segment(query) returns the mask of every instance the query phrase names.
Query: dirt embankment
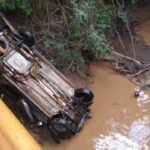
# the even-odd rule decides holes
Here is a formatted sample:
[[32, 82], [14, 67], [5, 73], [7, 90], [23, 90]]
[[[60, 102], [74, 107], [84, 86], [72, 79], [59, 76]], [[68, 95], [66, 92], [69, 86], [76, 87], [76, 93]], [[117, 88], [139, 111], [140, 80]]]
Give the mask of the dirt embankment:
[[[127, 56], [127, 57], [118, 56], [116, 61], [115, 68], [120, 71], [124, 74], [127, 74], [128, 77], [137, 84], [141, 84], [143, 86], [150, 83], [150, 77], [149, 79], [150, 73], [150, 45], [148, 44], [149, 36], [149, 30], [148, 25], [149, 27], [150, 11], [150, 3], [144, 3], [135, 8], [131, 11], [130, 18], [128, 18], [129, 24], [130, 22], [130, 27], [129, 29], [125, 28], [124, 27], [120, 33], [119, 32], [119, 37], [117, 34], [113, 34], [115, 35], [111, 40], [110, 44], [113, 48], [114, 51], [123, 55], [123, 56]], [[117, 41], [116, 37], [118, 37]], [[144, 40], [143, 38], [144, 35]]]
[[[119, 39], [116, 40], [117, 35], [115, 33], [115, 37], [112, 37], [112, 40], [111, 45], [113, 46], [114, 50], [122, 54], [129, 56], [133, 58], [133, 51], [132, 38], [133, 38], [134, 49], [136, 58], [138, 60], [146, 63], [149, 62], [150, 62], [150, 51], [148, 51], [150, 48], [150, 46], [146, 44], [142, 37], [137, 30], [138, 30], [137, 27], [139, 28], [141, 24], [143, 27], [143, 22], [145, 22], [150, 19], [150, 3], [146, 5], [141, 5], [135, 8], [131, 11], [129, 20], [131, 25], [130, 27], [131, 33], [132, 31], [132, 36], [129, 33], [127, 29], [123, 29], [121, 33], [120, 34], [121, 39], [124, 46], [124, 49], [122, 46]], [[143, 29], [144, 31], [144, 28]]]

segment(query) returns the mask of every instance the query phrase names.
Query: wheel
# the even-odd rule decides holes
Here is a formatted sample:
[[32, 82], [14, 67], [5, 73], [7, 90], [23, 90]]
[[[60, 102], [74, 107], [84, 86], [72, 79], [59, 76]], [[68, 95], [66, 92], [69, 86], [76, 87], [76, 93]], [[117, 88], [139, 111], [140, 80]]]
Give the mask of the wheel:
[[21, 27], [18, 31], [19, 33], [23, 38], [24, 42], [28, 47], [32, 47], [34, 45], [35, 41], [35, 39], [32, 32], [26, 29], [22, 28]]
[[60, 133], [66, 133], [68, 131], [68, 127], [66, 125], [64, 120], [59, 118], [57, 118], [53, 120], [52, 125], [55, 130], [56, 131]]
[[59, 138], [70, 137], [71, 133], [70, 128], [70, 126], [65, 119], [58, 117], [55, 118], [54, 116], [54, 118], [50, 120], [47, 124], [48, 125], [48, 129], [51, 131], [49, 132], [55, 134], [55, 136], [57, 136]]
[[85, 106], [89, 107], [93, 102], [94, 95], [89, 89], [85, 88], [78, 88], [80, 89], [76, 89], [74, 95], [75, 99], [77, 99], [79, 103]]

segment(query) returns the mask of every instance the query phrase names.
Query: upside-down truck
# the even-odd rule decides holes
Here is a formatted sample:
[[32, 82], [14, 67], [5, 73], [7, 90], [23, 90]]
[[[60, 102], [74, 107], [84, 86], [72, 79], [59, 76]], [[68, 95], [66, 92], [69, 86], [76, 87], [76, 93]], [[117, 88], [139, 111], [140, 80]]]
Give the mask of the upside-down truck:
[[57, 141], [57, 139], [69, 137], [80, 131], [85, 121], [90, 115], [90, 107], [93, 102], [94, 95], [89, 89], [85, 88], [77, 88], [62, 74], [40, 54], [34, 47], [34, 42], [35, 40], [32, 32], [28, 30], [23, 28], [18, 30], [14, 28], [1, 12], [0, 14], [0, 89], [16, 96], [15, 102], [16, 107], [22, 105], [22, 110], [31, 122], [37, 123], [37, 125], [43, 125], [47, 127], [53, 138]]

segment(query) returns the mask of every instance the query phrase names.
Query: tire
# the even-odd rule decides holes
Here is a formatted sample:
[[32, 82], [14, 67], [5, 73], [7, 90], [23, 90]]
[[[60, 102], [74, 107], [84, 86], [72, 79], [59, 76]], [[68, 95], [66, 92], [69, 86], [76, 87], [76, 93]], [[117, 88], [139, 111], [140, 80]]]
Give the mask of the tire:
[[65, 119], [58, 117], [56, 117], [52, 119], [47, 123], [48, 129], [51, 131], [49, 132], [55, 134], [55, 136], [57, 136], [59, 138], [65, 138], [70, 137], [71, 133], [70, 129], [70, 125], [67, 123]]
[[34, 44], [35, 43], [35, 39], [32, 32], [26, 29], [22, 28], [21, 27], [18, 31], [19, 33], [23, 38], [24, 42], [27, 46], [31, 48]]
[[76, 100], [77, 98], [78, 102], [79, 103], [87, 107], [89, 107], [93, 102], [94, 95], [89, 89], [85, 88], [78, 88], [80, 89], [76, 89], [75, 92], [74, 96]]

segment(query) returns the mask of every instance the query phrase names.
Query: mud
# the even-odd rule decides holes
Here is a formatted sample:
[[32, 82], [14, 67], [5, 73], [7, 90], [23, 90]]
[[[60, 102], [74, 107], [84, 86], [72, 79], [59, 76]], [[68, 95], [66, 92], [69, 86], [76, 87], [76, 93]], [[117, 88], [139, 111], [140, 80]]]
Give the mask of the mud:
[[[124, 46], [124, 48], [123, 48], [119, 39], [118, 38], [117, 34], [114, 33], [114, 37], [113, 35], [110, 41], [110, 44], [116, 52], [117, 52], [130, 57], [133, 58], [134, 56], [134, 52], [135, 50], [135, 58], [140, 61], [144, 63], [149, 63], [150, 61], [150, 53], [149, 48], [150, 50], [150, 45], [148, 45], [148, 42], [147, 42], [149, 35], [149, 31], [148, 27], [150, 18], [150, 3], [144, 4], [144, 3], [136, 7], [131, 11], [129, 19], [130, 23], [130, 30], [132, 33], [132, 38], [127, 30], [128, 29], [121, 28], [120, 35], [121, 40]], [[134, 44], [134, 51], [133, 49], [132, 43], [132, 39], [133, 38]], [[145, 32], [144, 39], [147, 39], [146, 41], [144, 40], [143, 39], [143, 34], [141, 34]]]

